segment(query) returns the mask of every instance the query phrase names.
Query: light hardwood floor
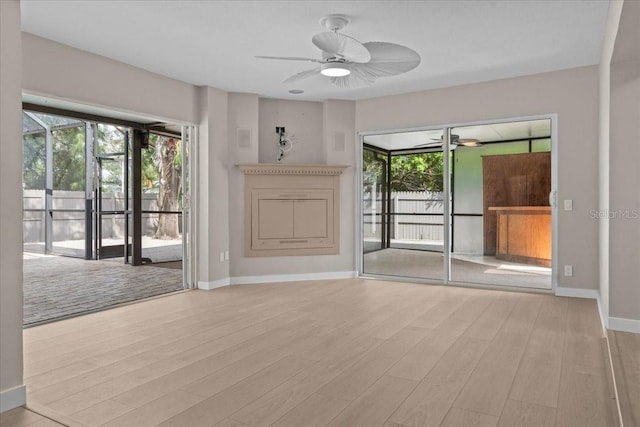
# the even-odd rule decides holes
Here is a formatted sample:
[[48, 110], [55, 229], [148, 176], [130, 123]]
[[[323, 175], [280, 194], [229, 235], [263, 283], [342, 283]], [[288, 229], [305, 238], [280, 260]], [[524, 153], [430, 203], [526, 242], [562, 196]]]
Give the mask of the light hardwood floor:
[[594, 301], [530, 294], [356, 279], [238, 286], [210, 291], [187, 292], [25, 330], [25, 374], [30, 408], [69, 425], [170, 426], [396, 426], [616, 426], [615, 411], [607, 374], [604, 343]]
[[640, 426], [640, 334], [636, 334], [609, 330], [607, 334], [611, 351], [613, 369], [615, 376], [619, 399], [622, 418], [625, 427], [630, 426]]

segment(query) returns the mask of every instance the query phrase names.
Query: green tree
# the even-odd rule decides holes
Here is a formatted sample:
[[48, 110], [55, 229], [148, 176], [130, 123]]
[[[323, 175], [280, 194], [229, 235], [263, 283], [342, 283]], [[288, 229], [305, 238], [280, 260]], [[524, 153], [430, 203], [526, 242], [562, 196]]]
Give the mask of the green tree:
[[[151, 133], [149, 140], [151, 146], [143, 152], [142, 181], [144, 191], [157, 192], [157, 206], [159, 211], [179, 211], [181, 198], [181, 171], [182, 167], [181, 146], [181, 140]], [[175, 239], [179, 238], [178, 214], [159, 214], [158, 227], [153, 237], [159, 239]]]
[[[398, 155], [391, 156], [391, 191], [426, 191], [439, 192], [443, 191], [443, 152], [438, 152]], [[364, 182], [382, 184], [387, 165], [387, 156], [366, 149], [363, 156], [364, 170]]]
[[427, 153], [400, 155], [393, 156], [391, 162], [391, 189], [394, 191], [426, 191], [439, 192], [443, 191], [443, 152], [434, 152], [432, 153]]
[[23, 136], [23, 189], [45, 189], [45, 138], [43, 133], [38, 134], [28, 134]]

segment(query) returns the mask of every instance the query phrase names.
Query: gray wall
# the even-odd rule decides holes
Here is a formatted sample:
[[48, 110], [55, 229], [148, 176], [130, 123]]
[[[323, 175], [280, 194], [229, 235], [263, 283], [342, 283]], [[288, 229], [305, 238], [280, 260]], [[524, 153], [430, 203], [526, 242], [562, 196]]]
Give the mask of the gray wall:
[[610, 111], [609, 216], [609, 307], [610, 325], [640, 332], [640, 287], [638, 282], [640, 275], [640, 125], [640, 2], [632, 1], [625, 1], [622, 12], [610, 69]]
[[0, 184], [0, 384], [0, 412], [24, 403], [23, 397], [22, 320], [22, 226], [21, 198], [22, 188], [22, 151], [18, 148], [22, 139], [21, 118], [21, 54], [20, 11], [19, 2], [15, 0], [0, 1]]
[[23, 90], [31, 94], [83, 103], [93, 106], [102, 106], [155, 119], [188, 123], [196, 123], [197, 110], [196, 88], [192, 85], [153, 73], [113, 60], [83, 51], [27, 33], [23, 33]]

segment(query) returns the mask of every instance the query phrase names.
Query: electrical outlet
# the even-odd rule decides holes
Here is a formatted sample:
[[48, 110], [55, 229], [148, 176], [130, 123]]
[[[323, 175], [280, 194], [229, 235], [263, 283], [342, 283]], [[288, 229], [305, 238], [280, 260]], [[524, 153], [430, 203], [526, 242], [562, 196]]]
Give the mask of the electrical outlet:
[[225, 260], [224, 252], [220, 252], [219, 255], [219, 260], [220, 262], [224, 262]]
[[572, 211], [573, 209], [573, 203], [571, 199], [568, 199], [564, 200], [564, 210], [567, 211]]
[[572, 265], [565, 265], [564, 268], [564, 276], [569, 277], [573, 276], [573, 269]]
[[225, 261], [228, 261], [229, 259], [229, 251], [225, 251], [224, 253], [224, 257]]

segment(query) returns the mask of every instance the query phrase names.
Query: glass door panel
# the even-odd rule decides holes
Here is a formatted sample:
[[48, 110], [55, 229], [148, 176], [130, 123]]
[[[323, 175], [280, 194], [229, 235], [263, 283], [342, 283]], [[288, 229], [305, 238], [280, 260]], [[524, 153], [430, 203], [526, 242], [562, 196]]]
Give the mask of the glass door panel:
[[362, 245], [366, 260], [366, 254], [383, 249], [383, 243], [386, 239], [383, 228], [383, 210], [386, 205], [384, 199], [386, 192], [385, 188], [386, 182], [387, 158], [386, 154], [367, 148], [363, 150], [363, 219], [362, 227], [363, 231], [363, 240]]
[[81, 258], [85, 257], [85, 188], [86, 184], [85, 137], [85, 130], [84, 123], [78, 121], [55, 116], [41, 116], [44, 121], [51, 119], [52, 163], [52, 192], [51, 209], [48, 213], [51, 221], [51, 252], [56, 254]]
[[550, 120], [538, 121], [452, 128], [451, 189], [452, 193], [450, 222], [451, 228], [450, 281], [493, 285], [516, 286], [551, 289], [551, 209], [548, 205], [548, 195], [551, 189], [550, 138]]
[[23, 114], [23, 230], [23, 251], [45, 253], [45, 244], [46, 240], [45, 231], [45, 214], [46, 210], [45, 199], [45, 188], [46, 153], [45, 130], [26, 114]]
[[125, 257], [125, 245], [130, 248], [129, 228], [127, 223], [129, 186], [129, 168], [130, 146], [128, 129], [106, 124], [97, 124], [96, 128], [94, 158], [97, 169], [96, 173], [95, 210], [97, 255], [98, 259]]
[[444, 226], [443, 195], [443, 160], [441, 130], [366, 136], [363, 152], [363, 216], [362, 220], [363, 238], [363, 270], [365, 274], [385, 275], [440, 280], [444, 280], [443, 249]]
[[182, 178], [183, 158], [182, 142], [181, 138], [151, 133], [149, 137], [149, 147], [142, 152], [142, 222], [143, 226], [142, 247], [142, 257], [145, 262], [178, 262], [182, 260], [183, 254], [183, 224], [182, 220], [183, 194]]

